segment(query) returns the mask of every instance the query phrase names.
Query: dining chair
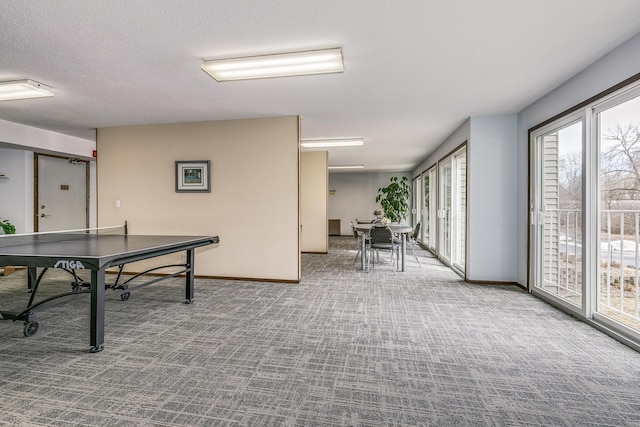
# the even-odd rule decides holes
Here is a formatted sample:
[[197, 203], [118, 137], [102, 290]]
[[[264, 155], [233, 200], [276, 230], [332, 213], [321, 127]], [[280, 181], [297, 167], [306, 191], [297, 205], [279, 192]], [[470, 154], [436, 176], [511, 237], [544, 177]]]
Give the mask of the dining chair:
[[355, 228], [353, 221], [350, 222], [351, 226], [354, 236], [356, 243], [357, 248], [357, 252], [354, 260], [353, 265], [355, 265], [358, 259], [358, 257], [362, 255], [362, 240], [360, 239], [365, 239], [365, 248], [368, 248], [370, 241], [369, 236], [365, 233], [359, 233]]
[[417, 239], [419, 235], [421, 226], [421, 222], [418, 222], [415, 227], [414, 231], [413, 232], [410, 236], [407, 236], [407, 241], [406, 239], [407, 244], [411, 250], [414, 257], [419, 267], [420, 267], [420, 264], [417, 256], [415, 250], [414, 245], [418, 244]]
[[389, 251], [391, 255], [392, 263], [393, 264], [397, 265], [397, 260], [399, 256], [398, 249], [398, 245], [395, 243], [393, 233], [390, 228], [381, 224], [374, 224], [369, 233], [370, 240], [369, 249], [370, 254], [369, 258], [375, 268], [375, 256], [377, 256], [378, 261], [380, 260], [379, 253], [380, 250]]

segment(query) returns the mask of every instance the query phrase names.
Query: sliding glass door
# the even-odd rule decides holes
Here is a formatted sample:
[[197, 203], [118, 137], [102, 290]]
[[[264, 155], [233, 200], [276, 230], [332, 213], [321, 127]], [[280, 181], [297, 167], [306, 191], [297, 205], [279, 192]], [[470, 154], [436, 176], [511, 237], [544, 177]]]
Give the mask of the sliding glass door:
[[464, 276], [466, 265], [467, 182], [467, 155], [466, 144], [441, 160], [437, 164], [421, 174], [420, 178], [415, 181], [413, 188], [419, 190], [422, 197], [422, 206], [418, 216], [421, 222], [420, 240], [422, 244], [434, 253], [443, 261]]
[[422, 182], [421, 177], [418, 177], [413, 180], [412, 205], [412, 223], [415, 228], [417, 223], [421, 221], [423, 207], [421, 198], [422, 190]]
[[439, 163], [439, 183], [440, 183], [438, 215], [439, 224], [438, 243], [438, 254], [441, 259], [451, 265], [451, 250], [452, 244], [451, 240], [452, 194], [452, 158], [448, 157]]
[[466, 173], [467, 167], [466, 146], [442, 160], [438, 165], [439, 173], [439, 183], [438, 230], [438, 254], [440, 258], [459, 272], [464, 274], [466, 255]]
[[583, 317], [599, 323], [621, 335], [640, 343], [640, 84], [622, 89], [530, 132], [530, 285], [531, 291]]
[[452, 235], [455, 240], [452, 250], [453, 260], [453, 266], [463, 272], [465, 268], [466, 252], [466, 226], [467, 218], [466, 214], [467, 196], [467, 158], [466, 148], [453, 155], [453, 162], [454, 180], [452, 185], [454, 189], [453, 205], [455, 214]]
[[596, 314], [615, 322], [640, 332], [640, 153], [640, 99], [639, 90], [629, 92], [602, 104], [595, 108], [599, 154], [599, 229], [597, 234], [599, 238], [599, 269], [596, 302]]
[[437, 179], [436, 167], [434, 166], [424, 173], [422, 175], [424, 194], [424, 207], [422, 213], [422, 218], [421, 241], [427, 248], [436, 253], [437, 206]]
[[535, 261], [534, 266], [535, 288], [541, 292], [581, 308], [583, 302], [582, 273], [582, 235], [583, 231], [582, 214], [583, 120], [577, 116], [542, 130], [533, 138], [532, 154], [535, 183], [531, 205], [531, 217], [534, 224], [533, 236]]

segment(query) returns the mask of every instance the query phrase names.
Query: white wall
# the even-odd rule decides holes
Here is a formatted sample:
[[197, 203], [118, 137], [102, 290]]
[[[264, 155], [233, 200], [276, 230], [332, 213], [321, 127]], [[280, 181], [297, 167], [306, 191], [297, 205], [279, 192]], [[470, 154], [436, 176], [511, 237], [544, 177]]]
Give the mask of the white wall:
[[[218, 235], [221, 243], [196, 250], [195, 274], [208, 276], [297, 282], [300, 278], [299, 206], [299, 122], [297, 116], [271, 118], [181, 123], [103, 128], [98, 130], [98, 219], [101, 226], [120, 224], [127, 220], [131, 234]], [[211, 160], [211, 193], [176, 193], [175, 188], [175, 164], [176, 160]], [[145, 265], [128, 265], [129, 271], [143, 271]], [[120, 207], [116, 207], [116, 200], [120, 200]]]
[[449, 154], [459, 146], [470, 139], [470, 128], [471, 124], [470, 119], [468, 119], [458, 128], [435, 150], [428, 155], [413, 171], [413, 175], [414, 177], [434, 166], [437, 162], [448, 154]]
[[[370, 173], [329, 173], [329, 192], [335, 190], [335, 195], [330, 195], [328, 205], [329, 219], [341, 219], [341, 235], [353, 235], [349, 223], [357, 218], [363, 220], [374, 218], [373, 212], [377, 209], [382, 209], [379, 203], [374, 202], [378, 192], [378, 188], [384, 187], [388, 185], [392, 176], [401, 177], [405, 176], [411, 181], [411, 172], [374, 172]], [[404, 223], [410, 224], [410, 213]], [[411, 209], [411, 200], [409, 202]]]
[[328, 253], [328, 220], [327, 216], [328, 178], [328, 151], [318, 151], [314, 152], [300, 152], [300, 215], [301, 219], [300, 244], [302, 252], [323, 253]]
[[90, 161], [90, 226], [96, 226], [97, 203], [96, 198], [96, 169], [95, 162], [92, 156], [96, 146], [94, 141], [70, 136], [16, 123], [0, 120], [0, 173], [4, 173], [11, 178], [0, 180], [0, 218], [9, 219], [16, 227], [18, 233], [33, 232], [33, 216], [34, 208], [33, 204], [34, 172], [34, 152], [55, 155], [81, 158]]
[[516, 163], [517, 115], [510, 115], [471, 117], [470, 139], [467, 150], [468, 156], [468, 232], [466, 274], [468, 280], [511, 282], [516, 281], [516, 240], [514, 231], [516, 227]]
[[8, 220], [16, 226], [16, 233], [23, 233], [33, 231], [33, 152], [26, 151], [15, 149], [0, 149], [0, 173], [9, 178], [0, 178], [0, 218], [4, 220]]
[[21, 149], [42, 153], [60, 155], [69, 155], [75, 157], [80, 157], [86, 160], [91, 160], [96, 146], [95, 141], [85, 139], [62, 134], [16, 123], [0, 120], [0, 143], [14, 145]]
[[527, 283], [528, 215], [528, 130], [533, 127], [555, 116], [640, 72], [640, 34], [638, 34], [563, 84], [520, 112], [518, 116], [517, 167], [517, 228], [516, 232], [517, 242], [517, 281], [523, 285]]
[[462, 144], [467, 143], [468, 200], [467, 205], [467, 252], [465, 275], [469, 281], [515, 282], [516, 278], [515, 250], [516, 246], [515, 230], [516, 224], [516, 163], [517, 115], [504, 115], [473, 117], [467, 120], [457, 129], [432, 153], [419, 164], [413, 172], [414, 177], [430, 168]]

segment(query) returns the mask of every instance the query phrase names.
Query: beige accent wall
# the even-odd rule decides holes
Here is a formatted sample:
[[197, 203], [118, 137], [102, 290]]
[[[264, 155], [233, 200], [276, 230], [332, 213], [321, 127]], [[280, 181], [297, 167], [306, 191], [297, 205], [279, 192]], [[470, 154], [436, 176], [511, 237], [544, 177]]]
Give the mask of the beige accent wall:
[[301, 231], [300, 235], [301, 247], [302, 252], [328, 253], [328, 218], [327, 214], [328, 176], [328, 152], [324, 151], [306, 152], [301, 153], [300, 183], [301, 193], [300, 199], [301, 203]]
[[[291, 281], [300, 281], [299, 208], [299, 159], [298, 116], [277, 118], [219, 121], [103, 128], [97, 131], [97, 164], [98, 222], [101, 227], [128, 221], [130, 234], [213, 235], [220, 236], [220, 244], [196, 249], [196, 274], [204, 276]], [[211, 193], [175, 193], [175, 160], [211, 160]], [[140, 263], [129, 266], [129, 271], [141, 271]], [[167, 257], [179, 260], [179, 254]], [[121, 207], [115, 207], [118, 199]]]

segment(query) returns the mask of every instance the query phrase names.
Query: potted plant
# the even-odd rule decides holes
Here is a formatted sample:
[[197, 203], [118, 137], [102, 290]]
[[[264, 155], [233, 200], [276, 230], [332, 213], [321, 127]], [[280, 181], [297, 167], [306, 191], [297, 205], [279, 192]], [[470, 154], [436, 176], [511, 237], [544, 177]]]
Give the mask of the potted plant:
[[0, 218], [0, 229], [2, 230], [3, 234], [15, 234], [16, 230], [14, 225], [12, 224], [7, 220], [1, 220]]
[[407, 177], [403, 177], [400, 179], [394, 176], [390, 178], [390, 183], [388, 186], [379, 188], [376, 202], [380, 203], [383, 209], [385, 217], [390, 219], [393, 222], [399, 222], [406, 218], [409, 210], [409, 206], [408, 203], [410, 195], [410, 188]]

